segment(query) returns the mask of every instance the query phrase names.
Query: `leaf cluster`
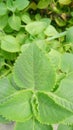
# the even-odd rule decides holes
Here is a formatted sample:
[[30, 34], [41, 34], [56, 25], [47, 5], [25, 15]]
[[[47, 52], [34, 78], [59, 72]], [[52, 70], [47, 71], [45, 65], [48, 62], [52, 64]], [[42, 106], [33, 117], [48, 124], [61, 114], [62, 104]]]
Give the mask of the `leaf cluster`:
[[53, 130], [52, 124], [60, 124], [57, 130], [72, 130], [73, 120], [73, 81], [73, 4], [72, 0], [0, 0], [0, 122], [4, 123], [8, 123], [11, 121], [16, 122], [14, 129], [17, 130], [28, 130], [32, 129], [37, 130]]

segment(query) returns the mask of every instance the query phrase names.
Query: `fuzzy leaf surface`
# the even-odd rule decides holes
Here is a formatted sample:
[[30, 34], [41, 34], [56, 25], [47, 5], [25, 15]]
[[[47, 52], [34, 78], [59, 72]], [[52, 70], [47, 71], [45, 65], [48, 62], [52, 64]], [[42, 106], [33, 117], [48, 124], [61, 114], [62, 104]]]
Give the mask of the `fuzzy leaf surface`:
[[73, 127], [72, 126], [62, 125], [62, 124], [58, 126], [58, 130], [73, 130]]
[[24, 121], [30, 118], [31, 118], [32, 114], [31, 105], [30, 106], [30, 101], [32, 94], [32, 92], [30, 91], [23, 90], [18, 92], [17, 92], [12, 95], [11, 96], [7, 101], [2, 104], [0, 104], [0, 115], [1, 115], [7, 119], [13, 121], [23, 122]]
[[32, 22], [26, 25], [25, 27], [26, 31], [32, 35], [36, 35], [42, 32], [43, 30], [44, 32], [44, 30], [47, 26], [47, 24], [45, 22], [41, 21], [34, 21], [36, 22]]
[[46, 124], [55, 124], [60, 122], [64, 120], [72, 115], [72, 113], [64, 108], [65, 107], [58, 105], [51, 97], [50, 99], [50, 95], [45, 93], [39, 92], [37, 93], [38, 103], [35, 108], [35, 105], [33, 105], [33, 110], [36, 117], [41, 123]]
[[5, 98], [7, 98], [13, 94], [15, 91], [16, 93], [16, 91], [12, 85], [11, 85], [9, 80], [7, 80], [9, 79], [5, 77], [5, 78], [0, 79], [0, 103], [1, 103], [7, 99]]
[[1, 48], [6, 51], [9, 52], [14, 53], [15, 52], [19, 52], [20, 50], [20, 46], [18, 42], [15, 38], [16, 37], [14, 37], [10, 35], [8, 35], [4, 36], [4, 37], [1, 41]]
[[19, 30], [21, 26], [21, 21], [19, 16], [16, 16], [14, 13], [14, 15], [9, 17], [8, 22], [10, 27], [15, 30], [18, 31], [19, 31]]
[[35, 119], [31, 119], [23, 123], [16, 123], [16, 125], [15, 130], [53, 130], [51, 126], [45, 125], [44, 125], [40, 123], [36, 120]]
[[55, 73], [52, 66], [51, 65], [49, 60], [45, 53], [35, 44], [31, 45], [31, 43], [19, 57], [16, 62], [14, 68], [14, 79], [16, 83], [20, 88], [24, 88], [36, 90], [49, 91], [52, 89], [55, 83]]
[[25, 0], [15, 0], [15, 5], [19, 11], [23, 10], [24, 9], [29, 5], [29, 1], [27, 0], [23, 1]]

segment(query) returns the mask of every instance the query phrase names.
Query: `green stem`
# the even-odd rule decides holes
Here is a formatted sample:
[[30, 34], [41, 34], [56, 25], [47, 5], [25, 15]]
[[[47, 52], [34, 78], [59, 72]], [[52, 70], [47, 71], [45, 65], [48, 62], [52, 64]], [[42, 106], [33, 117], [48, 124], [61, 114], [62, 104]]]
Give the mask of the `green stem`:
[[50, 41], [64, 36], [66, 35], [67, 31], [60, 33], [52, 37], [47, 38], [46, 41]]

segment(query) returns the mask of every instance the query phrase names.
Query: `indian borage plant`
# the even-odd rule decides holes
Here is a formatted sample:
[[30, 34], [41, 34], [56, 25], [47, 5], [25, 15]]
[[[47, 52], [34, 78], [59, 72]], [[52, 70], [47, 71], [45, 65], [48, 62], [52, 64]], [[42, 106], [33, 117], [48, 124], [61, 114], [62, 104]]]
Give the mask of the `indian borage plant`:
[[[67, 114], [72, 112], [71, 107], [72, 109], [72, 99], [70, 98], [70, 94], [72, 97], [72, 73], [71, 73], [73, 69], [72, 62], [73, 58], [72, 54], [67, 53], [63, 55], [58, 52], [59, 51], [63, 53], [66, 51], [73, 53], [73, 44], [72, 46], [73, 38], [72, 34], [73, 30], [73, 26], [67, 31], [63, 33], [59, 34], [56, 30], [54, 26], [50, 25], [52, 21], [52, 19], [44, 16], [42, 11], [41, 15], [37, 13], [38, 9], [43, 9], [47, 8], [48, 4], [50, 8], [47, 13], [52, 12], [50, 17], [53, 17], [53, 13], [59, 13], [55, 15], [54, 16], [54, 21], [57, 23], [57, 29], [62, 32], [62, 30], [58, 28], [58, 26], [62, 27], [66, 26], [66, 13], [68, 12], [67, 16], [68, 15], [72, 16], [68, 10], [66, 5], [66, 9], [65, 11], [63, 7], [64, 6], [58, 7], [58, 3], [65, 5], [71, 3], [71, 1], [64, 1], [60, 0], [55, 2], [47, 0], [42, 1], [34, 2], [31, 1], [31, 3], [27, 0], [25, 2], [20, 0], [16, 0], [16, 1], [11, 0], [3, 1], [4, 0], [0, 1], [0, 30], [1, 28], [0, 35], [0, 69], [0, 76], [5, 78], [0, 79], [1, 87], [1, 104], [8, 104], [6, 108], [5, 107], [6, 106], [1, 107], [1, 112], [0, 121], [3, 122], [8, 122], [8, 119], [9, 120], [18, 122], [22, 122], [23, 123], [21, 124], [19, 123], [16, 127], [16, 129], [25, 129], [25, 128], [29, 129], [24, 125], [28, 126], [33, 125], [33, 122], [35, 122], [35, 129], [52, 129], [51, 126], [46, 126], [47, 124], [62, 123], [70, 125], [72, 125], [72, 119], [73, 117], [69, 115], [71, 117], [65, 120], [68, 116]], [[31, 60], [32, 64], [35, 63], [33, 67], [32, 65], [32, 72], [30, 67], [30, 70], [27, 63], [27, 69], [23, 65], [24, 70], [21, 71], [21, 74], [19, 73], [20, 77], [15, 76], [16, 72], [18, 76], [18, 71], [15, 70], [17, 69], [12, 70], [13, 68], [13, 64], [20, 52], [22, 51], [22, 55], [23, 55], [25, 50], [33, 48], [33, 51], [34, 49], [36, 46], [41, 52], [46, 51], [45, 53], [47, 53], [50, 61], [45, 61], [43, 56], [42, 60], [40, 55], [36, 55], [32, 52], [29, 51], [29, 54], [33, 53], [34, 54], [32, 54], [34, 58]], [[26, 78], [28, 75], [28, 80], [24, 79], [25, 77], [21, 78], [22, 73], [24, 77], [25, 75], [25, 70], [28, 70], [31, 73], [30, 75], [26, 72]], [[28, 94], [24, 94], [24, 90], [22, 93], [23, 85], [25, 90], [25, 86], [29, 88], [30, 85], [30, 90], [25, 92]], [[24, 96], [20, 96], [22, 95], [26, 95], [25, 102], [30, 99], [30, 103], [24, 103], [24, 99], [23, 101]], [[18, 108], [19, 108], [17, 115], [19, 115], [19, 119], [15, 114], [15, 117], [12, 117]], [[33, 11], [32, 17], [30, 17], [30, 9], [34, 9], [37, 11]], [[67, 92], [68, 87], [66, 86], [71, 87], [71, 91], [69, 90], [70, 93], [65, 94], [65, 92]], [[63, 36], [66, 35], [66, 40], [61, 40], [61, 38], [58, 38]], [[28, 43], [34, 43], [38, 44], [34, 47]], [[9, 116], [8, 114], [10, 109], [11, 104], [13, 106]], [[20, 95], [19, 99], [15, 99], [17, 98], [13, 95]], [[54, 6], [56, 10], [52, 10], [52, 9], [51, 5], [55, 5]], [[28, 122], [28, 117], [31, 117], [28, 115], [32, 115], [32, 117]], [[21, 119], [23, 118], [27, 117], [27, 123], [26, 125], [25, 119]], [[41, 60], [39, 64], [37, 62], [39, 57]], [[26, 59], [32, 59], [27, 57], [28, 53], [26, 54], [25, 52], [26, 56]], [[63, 10], [65, 14], [63, 17], [62, 13], [62, 9]], [[20, 63], [18, 62], [20, 68], [19, 69], [21, 68], [21, 60]], [[42, 68], [40, 70], [38, 66], [41, 66], [42, 63]], [[37, 69], [33, 69], [36, 64]], [[50, 78], [49, 77], [49, 73], [51, 73], [52, 74]], [[15, 104], [19, 103], [20, 100], [20, 106]], [[25, 117], [24, 117], [23, 113], [23, 109], [25, 114]], [[30, 60], [27, 60], [29, 64], [30, 65]], [[72, 24], [72, 20], [71, 18], [70, 24]], [[34, 63], [34, 60], [32, 60], [37, 58], [37, 59]], [[48, 64], [52, 64], [49, 68]], [[7, 108], [7, 112], [3, 113]], [[25, 112], [26, 108], [29, 111]], [[22, 62], [24, 58], [21, 57]], [[45, 92], [50, 91], [49, 94]], [[30, 111], [29, 109], [27, 106], [30, 106]], [[9, 72], [14, 72], [13, 75], [11, 75], [13, 74]], [[60, 127], [59, 129], [63, 129], [63, 125], [62, 128]], [[36, 15], [34, 15], [34, 12], [36, 12]], [[42, 62], [46, 62], [43, 65]], [[48, 110], [49, 114], [46, 114]], [[46, 124], [45, 126], [43, 125], [42, 127], [42, 124]], [[66, 127], [64, 126], [64, 129], [68, 128]], [[59, 39], [55, 40], [53, 40], [57, 38]], [[23, 79], [24, 82], [22, 82], [22, 78]], [[10, 86], [15, 86], [13, 87], [8, 87]], [[51, 62], [52, 63], [47, 63], [47, 62]], [[35, 74], [33, 76], [32, 73], [33, 73]], [[34, 87], [35, 85], [36, 83], [36, 87]], [[43, 106], [43, 104], [45, 104], [47, 104]], [[6, 96], [6, 98], [3, 97]], [[71, 10], [72, 12], [72, 7]], [[69, 58], [69, 63], [68, 61]], [[16, 65], [17, 61], [15, 64]], [[53, 69], [54, 66], [54, 71]], [[13, 94], [16, 93], [18, 94]], [[61, 112], [58, 111], [60, 110]], [[43, 99], [43, 103], [42, 102]], [[4, 111], [3, 110], [4, 107]]]
[[[72, 7], [69, 12], [67, 7], [67, 5], [65, 11], [63, 5], [62, 8], [57, 6], [59, 5], [58, 4], [66, 5], [72, 2], [70, 0], [62, 2], [62, 1], [45, 0], [42, 2], [41, 0], [39, 1], [33, 0], [35, 1], [29, 0], [25, 0], [25, 2], [20, 0], [0, 0], [0, 77], [3, 77], [11, 72], [13, 65], [14, 62], [19, 54], [21, 50], [21, 48], [24, 48], [24, 44], [27, 43], [32, 43], [35, 39], [35, 42], [39, 43], [39, 45], [43, 43], [48, 45], [47, 50], [48, 50], [51, 48], [58, 49], [61, 51], [70, 51], [70, 53], [73, 49], [71, 44], [67, 45], [67, 48], [65, 45], [64, 48], [66, 50], [63, 50], [63, 46], [64, 45], [60, 44], [60, 39], [54, 41], [54, 39], [58, 38], [66, 34], [66, 32], [59, 34], [59, 32], [63, 32], [62, 31], [60, 28], [58, 33], [58, 31], [57, 32], [54, 26], [50, 25], [53, 20], [56, 22], [57, 26], [64, 26], [66, 25], [66, 21], [70, 21], [63, 17], [60, 19], [59, 15], [63, 15], [61, 14], [64, 12], [65, 16], [67, 12], [69, 13], [67, 14], [72, 16]], [[44, 12], [45, 8], [48, 9], [45, 11], [45, 15]], [[51, 15], [48, 15], [50, 11], [51, 11]], [[53, 4], [54, 8], [52, 8], [52, 6]], [[53, 17], [53, 16], [55, 16], [54, 20]], [[57, 15], [58, 12], [58, 16], [55, 15]], [[70, 20], [72, 21], [72, 18]], [[68, 25], [70, 26], [72, 24]], [[60, 23], [61, 25], [58, 24]], [[50, 41], [53, 40], [52, 42]], [[71, 14], [70, 13], [71, 10]], [[56, 14], [54, 14], [55, 12]], [[53, 9], [55, 10], [52, 10]], [[63, 9], [63, 12], [62, 11]], [[48, 42], [49, 41], [51, 42]]]
[[[41, 49], [35, 44], [29, 44], [29, 45], [22, 53], [16, 61], [15, 65], [14, 66], [13, 73], [4, 78], [0, 79], [0, 115], [6, 119], [10, 121], [16, 121], [15, 130], [19, 130], [24, 129], [24, 130], [28, 129], [28, 130], [32, 129], [39, 130], [37, 129], [45, 130], [52, 130], [52, 128], [50, 125], [58, 123], [70, 124], [71, 123], [72, 124], [73, 105], [72, 100], [73, 102], [72, 95], [73, 85], [72, 81], [73, 73], [72, 74], [73, 67], [72, 63], [73, 55], [71, 54], [65, 54], [60, 57], [62, 59], [60, 64], [61, 65], [56, 67], [56, 69], [54, 69], [54, 65], [58, 64], [56, 63], [51, 61], [49, 58], [42, 49]], [[57, 80], [57, 75], [61, 76], [55, 71], [59, 69], [58, 68], [59, 66], [62, 72], [61, 79]], [[57, 90], [53, 89], [57, 86], [55, 85], [59, 85], [58, 89], [56, 88]], [[58, 57], [56, 55], [56, 61]], [[67, 58], [69, 58], [69, 63], [67, 59]], [[52, 57], [51, 53], [50, 54]]]

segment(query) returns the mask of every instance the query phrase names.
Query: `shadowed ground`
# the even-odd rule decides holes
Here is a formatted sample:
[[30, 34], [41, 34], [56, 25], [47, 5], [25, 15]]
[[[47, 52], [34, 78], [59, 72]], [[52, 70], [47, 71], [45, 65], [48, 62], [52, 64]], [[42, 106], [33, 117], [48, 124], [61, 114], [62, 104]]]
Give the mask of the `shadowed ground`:
[[11, 124], [0, 124], [0, 130], [13, 130], [14, 126], [13, 123], [9, 123]]

